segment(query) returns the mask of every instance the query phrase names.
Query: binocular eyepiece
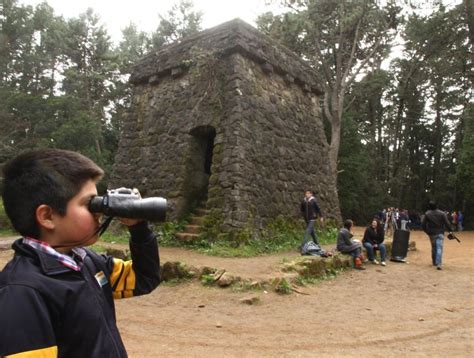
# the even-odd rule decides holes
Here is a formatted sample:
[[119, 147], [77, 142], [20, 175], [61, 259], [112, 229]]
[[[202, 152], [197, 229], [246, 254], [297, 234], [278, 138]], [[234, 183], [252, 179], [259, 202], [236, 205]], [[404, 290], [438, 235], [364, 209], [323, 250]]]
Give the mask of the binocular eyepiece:
[[151, 197], [142, 199], [138, 193], [131, 189], [121, 188], [120, 189], [108, 190], [107, 194], [103, 196], [96, 196], [91, 199], [89, 205], [89, 210], [94, 213], [102, 213], [107, 216], [155, 221], [164, 221], [166, 217], [167, 203], [166, 199], [159, 197]]

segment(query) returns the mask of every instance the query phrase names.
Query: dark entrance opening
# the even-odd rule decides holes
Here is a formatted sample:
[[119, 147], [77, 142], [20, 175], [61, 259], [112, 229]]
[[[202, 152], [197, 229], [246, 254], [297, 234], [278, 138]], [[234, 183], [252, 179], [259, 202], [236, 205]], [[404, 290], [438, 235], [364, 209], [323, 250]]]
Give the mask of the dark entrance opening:
[[188, 156], [186, 163], [186, 175], [184, 183], [185, 213], [206, 201], [208, 192], [209, 178], [211, 174], [214, 143], [216, 132], [214, 127], [210, 126], [200, 126], [190, 130], [191, 135]]

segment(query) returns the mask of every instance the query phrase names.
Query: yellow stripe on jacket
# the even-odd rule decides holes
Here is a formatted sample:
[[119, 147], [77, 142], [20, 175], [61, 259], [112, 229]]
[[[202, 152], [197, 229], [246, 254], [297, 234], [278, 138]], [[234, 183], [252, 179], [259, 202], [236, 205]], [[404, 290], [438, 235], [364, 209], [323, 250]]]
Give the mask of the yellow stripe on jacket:
[[110, 280], [112, 287], [116, 287], [113, 291], [113, 298], [115, 299], [133, 297], [133, 291], [136, 286], [136, 276], [132, 266], [132, 261], [124, 261], [119, 259], [113, 258], [113, 270], [111, 275]]
[[58, 355], [58, 350], [57, 346], [53, 346], [51, 347], [45, 348], [18, 353], [6, 356], [8, 358], [52, 358], [52, 357], [56, 358]]

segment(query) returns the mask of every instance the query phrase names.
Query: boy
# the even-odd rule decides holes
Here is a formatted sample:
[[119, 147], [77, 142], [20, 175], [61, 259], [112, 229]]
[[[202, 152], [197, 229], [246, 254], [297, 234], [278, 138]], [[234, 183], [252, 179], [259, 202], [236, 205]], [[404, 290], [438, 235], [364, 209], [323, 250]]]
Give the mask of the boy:
[[82, 247], [94, 244], [98, 240], [99, 224], [99, 215], [91, 213], [88, 208], [91, 198], [97, 195], [96, 182], [105, 174], [94, 162], [78, 153], [55, 149], [46, 149], [23, 153], [5, 165], [2, 195], [6, 212], [15, 228], [23, 237], [13, 244], [15, 255], [0, 274], [0, 356], [23, 357], [127, 357], [126, 351], [117, 328], [113, 298], [123, 298], [149, 293], [159, 284], [159, 256], [157, 243], [154, 233], [149, 229], [147, 222], [129, 219], [122, 220], [129, 228], [131, 236], [130, 245], [132, 261], [124, 261], [98, 254]]

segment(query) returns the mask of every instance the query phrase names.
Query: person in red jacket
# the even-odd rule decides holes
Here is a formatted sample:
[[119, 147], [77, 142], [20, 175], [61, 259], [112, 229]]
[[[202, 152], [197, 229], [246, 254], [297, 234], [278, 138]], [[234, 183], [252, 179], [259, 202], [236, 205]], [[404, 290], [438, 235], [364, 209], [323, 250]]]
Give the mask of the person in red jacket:
[[14, 227], [23, 237], [13, 244], [15, 255], [0, 274], [0, 356], [17, 357], [127, 357], [126, 351], [117, 328], [113, 299], [130, 297], [151, 292], [160, 282], [160, 268], [158, 247], [156, 237], [147, 222], [134, 219], [123, 219], [123, 223], [127, 225], [131, 236], [130, 245], [132, 261], [124, 261], [105, 255], [100, 255], [86, 248], [97, 241], [100, 228], [99, 215], [89, 211], [89, 203], [97, 194], [96, 183], [103, 175], [103, 170], [92, 161], [79, 153], [55, 149], [45, 149], [23, 153], [5, 165], [3, 169], [4, 177], [2, 195], [5, 210]]

